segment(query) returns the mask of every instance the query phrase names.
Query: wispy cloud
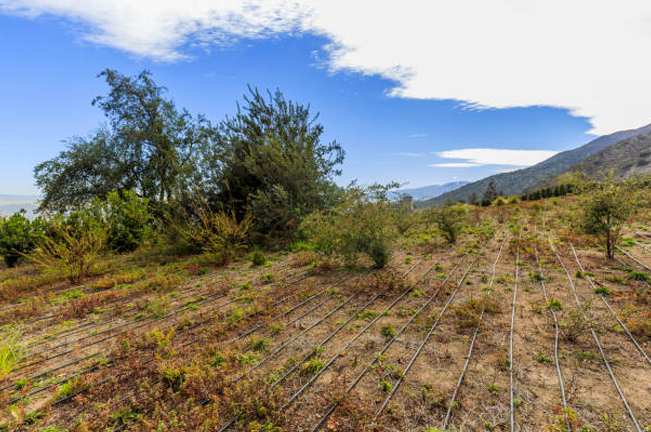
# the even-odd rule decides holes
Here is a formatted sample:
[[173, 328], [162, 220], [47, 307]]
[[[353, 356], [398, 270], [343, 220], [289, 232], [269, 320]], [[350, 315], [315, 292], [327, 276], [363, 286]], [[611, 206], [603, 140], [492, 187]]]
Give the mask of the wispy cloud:
[[423, 153], [405, 152], [396, 152], [392, 155], [400, 156], [417, 158], [421, 158], [426, 156], [427, 155]]
[[462, 162], [447, 162], [431, 164], [427, 166], [447, 168], [474, 167], [488, 165], [502, 165], [520, 167], [524, 167], [534, 165], [547, 159], [558, 153], [557, 151], [545, 150], [530, 150], [508, 149], [486, 148], [469, 148], [435, 152], [434, 154], [443, 159], [455, 159]]
[[[473, 109], [549, 106], [565, 108], [573, 115], [588, 118], [594, 126], [592, 133], [602, 134], [646, 124], [651, 118], [651, 56], [641, 55], [651, 44], [648, 18], [651, 14], [651, 2], [647, 0], [554, 0], [519, 2], [508, 0], [481, 0], [380, 2], [373, 0], [195, 0], [188, 2], [172, 0], [0, 0], [0, 11], [30, 18], [45, 15], [64, 17], [78, 24], [88, 41], [159, 61], [177, 61], [189, 58], [188, 48], [228, 44], [240, 39], [256, 39], [310, 33], [328, 38], [329, 42], [322, 48], [324, 61], [332, 72], [347, 71], [380, 76], [396, 81], [396, 86], [387, 92], [396, 97], [457, 100], [462, 108]], [[369, 10], [373, 10], [373, 19], [368, 19]]]
[[423, 133], [419, 133], [415, 134], [412, 134], [407, 137], [411, 139], [421, 138], [425, 138], [429, 136], [429, 134]]

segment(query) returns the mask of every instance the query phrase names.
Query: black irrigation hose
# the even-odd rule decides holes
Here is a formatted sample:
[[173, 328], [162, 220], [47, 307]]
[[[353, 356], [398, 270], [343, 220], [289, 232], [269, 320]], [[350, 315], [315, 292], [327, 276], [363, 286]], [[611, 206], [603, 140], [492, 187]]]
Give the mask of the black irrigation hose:
[[[14, 401], [21, 400], [27, 397], [41, 392], [63, 382], [66, 382], [74, 378], [85, 374], [97, 369], [99, 365], [94, 365], [82, 371], [60, 379], [53, 383], [49, 384], [49, 385], [31, 392], [25, 395], [15, 398], [9, 403], [13, 403]], [[71, 399], [79, 394], [84, 392], [86, 390], [82, 390], [62, 399], [56, 400], [54, 404], [59, 404]], [[79, 360], [82, 361], [97, 355], [98, 354], [93, 354]], [[200, 324], [195, 323], [194, 325], [187, 328], [188, 330], [196, 327]], [[215, 310], [220, 308], [222, 306], [209, 310], [207, 313], [213, 312]], [[189, 345], [189, 343], [184, 343], [179, 347], [183, 347]], [[153, 358], [146, 361], [145, 364], [153, 361]], [[102, 383], [108, 381], [112, 377], [102, 381]], [[111, 359], [107, 364], [114, 362]], [[74, 362], [79, 364], [79, 361]], [[63, 366], [70, 366], [68, 364]], [[194, 341], [198, 340], [197, 337]]]
[[[295, 296], [300, 293], [294, 293], [294, 294], [281, 298], [272, 304], [259, 311], [255, 311], [248, 314], [243, 319], [249, 318], [268, 309], [270, 309], [290, 298]], [[317, 297], [320, 294], [316, 294], [287, 310], [275, 316], [277, 317], [285, 316]], [[53, 404], [57, 405], [68, 401], [80, 394], [85, 392], [88, 389], [83, 389], [64, 398], [56, 400]], [[180, 349], [198, 342], [201, 340], [201, 337], [196, 337], [180, 345], [175, 349]], [[189, 330], [197, 327], [209, 321], [209, 318], [186, 328]], [[116, 377], [110, 376], [96, 384], [101, 385]], [[345, 278], [334, 284], [330, 285], [327, 289], [338, 285], [348, 280]], [[144, 362], [143, 365], [151, 362], [156, 359], [153, 357]], [[228, 341], [225, 343], [229, 344], [239, 339], [235, 338]], [[206, 312], [211, 314], [218, 307]], [[288, 325], [301, 318], [302, 316], [293, 320]], [[298, 279], [300, 280], [289, 282], [291, 283], [295, 283], [305, 278]], [[253, 330], [257, 330], [261, 326], [257, 325]], [[127, 398], [129, 395], [124, 395], [123, 400]], [[246, 334], [250, 334], [252, 330], [248, 330]]]
[[[438, 294], [441, 289], [447, 282], [451, 276], [458, 268], [460, 264], [457, 264], [435, 292], [421, 308], [407, 321], [396, 335], [389, 340], [379, 355], [382, 355], [391, 345], [396, 339], [415, 319], [420, 313]], [[296, 399], [308, 386], [312, 384], [321, 373], [335, 360], [346, 350], [349, 345], [347, 344], [344, 348], [331, 359], [320, 371], [292, 396], [290, 402]], [[339, 405], [339, 401], [335, 401], [329, 409], [316, 425], [311, 430], [311, 432], [317, 431], [325, 422], [336, 409]], [[364, 368], [354, 381], [345, 389], [345, 394], [349, 394], [361, 380], [367, 372], [369, 368]], [[455, 295], [476, 260], [470, 265], [462, 277], [459, 283], [446, 304], [446, 307]], [[399, 299], [403, 297], [406, 293], [404, 293], [391, 304], [387, 310], [395, 305]], [[370, 365], [373, 365], [379, 359], [377, 355]], [[480, 253], [485, 249], [487, 243], [485, 243]], [[440, 320], [442, 313], [440, 313], [436, 323]], [[356, 338], [361, 335], [360, 333]], [[354, 338], [351, 342], [354, 342]]]
[[[558, 321], [556, 313], [553, 307], [549, 307], [549, 300], [544, 280], [543, 269], [540, 260], [539, 260], [537, 247], [534, 247], [536, 259], [541, 277], [541, 286], [544, 300], [553, 318], [555, 331], [554, 354], [555, 363], [561, 395], [562, 405], [565, 411], [567, 408], [567, 401], [564, 383], [560, 365], [559, 352], [559, 333], [560, 333]], [[567, 413], [565, 413], [567, 431], [571, 432], [572, 430]]]
[[[273, 357], [296, 340], [322, 322], [359, 294], [362, 290], [359, 290], [353, 294], [344, 302], [337, 306], [323, 317], [319, 319], [306, 329], [283, 344], [273, 352], [251, 367], [245, 373], [225, 384], [222, 389], [228, 387], [242, 379], [254, 370]], [[304, 313], [290, 322], [287, 326], [291, 325], [335, 297], [335, 294], [331, 294], [322, 302]], [[321, 295], [328, 290], [349, 280], [361, 277], [361, 275], [355, 276], [351, 275], [328, 287], [323, 289], [320, 293], [313, 295], [309, 300]], [[416, 262], [403, 276], [405, 276], [418, 266], [420, 262]], [[242, 335], [225, 342], [229, 344], [241, 339]], [[126, 426], [125, 422], [114, 429], [114, 432], [121, 430]], [[243, 334], [248, 335], [262, 326], [259, 325]], [[200, 406], [205, 406], [210, 402], [210, 398], [200, 402]], [[293, 307], [292, 311], [301, 306], [306, 302], [301, 302], [300, 304]], [[230, 421], [226, 428], [237, 420], [238, 416]], [[284, 316], [290, 312], [286, 311], [276, 316]], [[401, 264], [397, 264], [389, 270], [393, 270]], [[181, 347], [187, 346], [189, 344], [183, 344]]]
[[[26, 379], [33, 380], [70, 366], [99, 355], [101, 353], [97, 352], [64, 364]], [[96, 344], [144, 326], [166, 318], [173, 314], [177, 314], [192, 307], [191, 305], [186, 308], [172, 313], [162, 317], [154, 321], [138, 325], [136, 327], [102, 339], [86, 345], [85, 347]], [[205, 313], [210, 313], [235, 302], [238, 298], [235, 298], [219, 305]], [[1, 388], [0, 387], [0, 392], [16, 386], [16, 382]], [[296, 293], [279, 300], [269, 307], [272, 307], [288, 298], [296, 295]], [[291, 284], [299, 282], [310, 276], [304, 276], [296, 280], [289, 282]], [[46, 360], [66, 354], [75, 350], [69, 350], [68, 352], [59, 354], [54, 356], [44, 360]], [[194, 328], [208, 321], [209, 320], [204, 320], [202, 323], [196, 324], [188, 328], [189, 329]], [[203, 303], [203, 301], [194, 303], [193, 305]], [[173, 323], [164, 328], [165, 329], [174, 325]], [[31, 365], [29, 365], [18, 368], [21, 369]], [[212, 299], [213, 300], [217, 300], [220, 298]], [[210, 299], [206, 299], [205, 301], [212, 300]]]
[[[387, 343], [374, 359], [369, 366], [373, 366], [378, 359], [391, 345], [396, 339], [415, 319], [422, 311], [438, 294], [441, 288], [449, 279], [459, 266], [459, 264], [457, 264], [442, 284], [428, 300], [401, 328]], [[317, 431], [333, 413], [339, 405], [339, 400], [332, 404], [328, 410], [315, 426], [311, 430], [311, 432]], [[356, 378], [345, 390], [345, 394], [350, 393], [362, 379], [368, 371], [368, 368], [364, 368], [360, 374]], [[287, 405], [298, 397], [309, 385], [316, 380], [317, 374], [297, 392], [291, 398]], [[473, 264], [473, 261], [462, 277], [457, 287], [448, 300], [448, 305], [451, 298], [455, 295]], [[326, 365], [326, 367], [334, 361], [341, 354], [337, 353]], [[324, 367], [320, 372], [326, 368]], [[345, 346], [342, 353], [346, 348]]]
[[620, 247], [616, 245], [615, 244], [615, 248], [634, 261], [639, 265], [646, 269], [647, 271], [651, 271], [651, 268], [645, 264], [643, 263], [632, 255], [627, 252]]
[[622, 390], [619, 385], [610, 365], [606, 357], [603, 349], [598, 337], [595, 332], [592, 325], [583, 312], [582, 306], [572, 279], [568, 271], [558, 253], [554, 247], [551, 236], [548, 232], [548, 236], [551, 249], [556, 256], [558, 260], [565, 272], [578, 308], [582, 312], [585, 319], [589, 324], [591, 333], [598, 348], [603, 361], [620, 397], [627, 412], [637, 432], [643, 432], [643, 431], [630, 407]]
[[577, 264], [581, 272], [583, 273], [590, 284], [594, 292], [598, 295], [601, 300], [618, 323], [628, 336], [637, 349], [649, 365], [651, 366], [651, 360], [644, 350], [635, 338], [628, 329], [624, 323], [611, 307], [609, 303], [602, 294], [596, 291], [597, 288], [593, 282], [591, 278], [585, 271], [572, 244], [569, 243], [575, 258]]
[[510, 387], [510, 428], [511, 432], [515, 432], [515, 420], [514, 397], [513, 357], [513, 347], [514, 343], [513, 339], [515, 322], [515, 318], [517, 299], [519, 276], [519, 244], [516, 252], [515, 275], [514, 293], [513, 298], [511, 316], [511, 323], [509, 341], [509, 365]]
[[[279, 385], [281, 383], [299, 367], [315, 355], [320, 347], [321, 348], [343, 329], [354, 319], [379, 297], [380, 297], [382, 293], [378, 292], [368, 301], [363, 305], [345, 321], [341, 324], [325, 338], [309, 353], [301, 360], [297, 362], [278, 379], [271, 384], [272, 389]], [[225, 424], [218, 432], [222, 432], [227, 430], [240, 418], [242, 414], [239, 414]], [[403, 274], [403, 277], [410, 273], [418, 264], [418, 263]], [[434, 265], [435, 266], [441, 261], [440, 257]], [[204, 401], [203, 406], [208, 402]]]
[[[377, 418], [384, 410], [394, 395], [422, 351], [440, 322], [447, 309], [454, 299], [466, 277], [476, 262], [476, 260], [474, 260], [459, 280], [455, 289], [446, 302], [438, 314], [437, 318], [430, 327], [426, 335], [422, 340], [419, 346], [412, 356], [409, 362], [398, 379], [393, 385], [391, 390], [384, 400], [381, 406], [376, 412], [372, 421], [373, 424]], [[395, 339], [395, 336], [387, 344], [379, 354], [383, 354]], [[419, 314], [430, 302], [434, 300], [434, 295], [421, 308], [415, 316]], [[396, 337], [402, 333], [410, 322], [407, 322], [396, 335]]]
[[[448, 404], [448, 409], [442, 426], [442, 430], [446, 430], [452, 415], [452, 410], [455, 404], [456, 398], [463, 382], [465, 376], [467, 372], [474, 347], [485, 313], [486, 308], [484, 304], [477, 325], [473, 334], [470, 346], [466, 358], [465, 362], [459, 377], [452, 396]], [[489, 285], [489, 290], [493, 289], [496, 272], [496, 267], [501, 257], [504, 244], [509, 240], [510, 233], [502, 242], [497, 256], [493, 264], [491, 279]]]

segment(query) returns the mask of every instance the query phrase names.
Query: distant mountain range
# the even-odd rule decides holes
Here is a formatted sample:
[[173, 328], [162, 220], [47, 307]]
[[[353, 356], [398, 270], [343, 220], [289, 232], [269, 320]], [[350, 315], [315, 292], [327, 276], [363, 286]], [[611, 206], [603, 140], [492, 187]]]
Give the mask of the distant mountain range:
[[37, 205], [38, 197], [31, 195], [12, 195], [0, 194], [0, 215], [5, 216], [9, 216], [22, 209], [26, 209], [27, 217], [33, 217]]
[[[548, 180], [572, 169], [580, 167], [580, 163], [585, 161], [592, 171], [600, 164], [602, 169], [607, 166], [615, 167], [617, 164], [605, 163], [608, 158], [619, 157], [624, 157], [622, 148], [610, 150], [602, 156], [594, 156], [599, 159], [587, 159], [610, 146], [643, 135], [651, 133], [651, 124], [638, 129], [622, 131], [597, 138], [578, 148], [562, 152], [544, 161], [530, 167], [487, 177], [481, 180], [467, 184], [459, 188], [419, 203], [419, 206], [424, 207], [441, 204], [447, 201], [454, 201], [467, 200], [474, 194], [479, 200], [483, 195], [489, 183], [494, 182], [497, 190], [508, 196], [521, 193], [526, 190], [531, 190]], [[629, 163], [633, 163], [628, 169], [637, 164], [637, 153], [630, 152], [621, 167]], [[635, 147], [642, 146], [641, 142], [636, 142]], [[626, 147], [633, 148], [633, 144], [629, 143]]]
[[456, 181], [438, 185], [433, 185], [416, 188], [412, 188], [395, 191], [392, 195], [392, 197], [396, 198], [402, 195], [410, 195], [416, 200], [425, 200], [430, 199], [463, 186], [469, 183], [468, 181]]

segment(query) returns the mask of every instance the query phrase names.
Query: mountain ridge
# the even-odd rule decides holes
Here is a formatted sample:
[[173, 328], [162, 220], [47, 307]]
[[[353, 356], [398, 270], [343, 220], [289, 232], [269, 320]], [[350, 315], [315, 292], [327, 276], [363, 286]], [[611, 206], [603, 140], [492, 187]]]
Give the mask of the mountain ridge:
[[509, 172], [493, 175], [461, 187], [457, 189], [419, 203], [420, 208], [443, 204], [447, 201], [453, 201], [468, 200], [473, 194], [480, 200], [490, 181], [495, 182], [496, 190], [506, 195], [513, 195], [532, 189], [549, 179], [569, 170], [588, 157], [612, 145], [637, 136], [651, 133], [651, 123], [640, 128], [622, 131], [596, 138], [581, 146], [574, 149], [561, 152], [533, 166]]

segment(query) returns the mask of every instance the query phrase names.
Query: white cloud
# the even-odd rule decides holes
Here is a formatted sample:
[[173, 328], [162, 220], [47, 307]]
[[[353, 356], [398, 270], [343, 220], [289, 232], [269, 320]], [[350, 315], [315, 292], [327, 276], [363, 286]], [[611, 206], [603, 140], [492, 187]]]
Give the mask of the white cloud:
[[424, 133], [420, 133], [416, 134], [412, 134], [407, 137], [411, 139], [420, 138], [425, 138], [429, 136], [428, 134]]
[[379, 75], [396, 80], [398, 85], [389, 92], [394, 96], [416, 98], [456, 99], [466, 108], [505, 108], [543, 105], [566, 108], [574, 115], [590, 118], [598, 135], [621, 129], [636, 127], [651, 121], [651, 57], [646, 54], [651, 43], [651, 2], [647, 0], [505, 0], [405, 1], [395, 2], [367, 0], [146, 0], [0, 0], [0, 8], [6, 12], [34, 16], [45, 14], [65, 17], [87, 25], [86, 40], [166, 62], [185, 58], [184, 46], [190, 44], [205, 46], [228, 43], [237, 38], [260, 38], [299, 32], [309, 32], [329, 37], [332, 42], [327, 47], [329, 67], [334, 71], [344, 70]]
[[429, 166], [444, 167], [467, 167], [489, 165], [502, 165], [522, 167], [534, 165], [547, 159], [559, 153], [555, 151], [545, 150], [521, 150], [507, 149], [485, 148], [467, 148], [433, 153], [442, 159], [455, 159], [462, 160], [465, 162], [453, 163], [442, 163], [432, 164]]

